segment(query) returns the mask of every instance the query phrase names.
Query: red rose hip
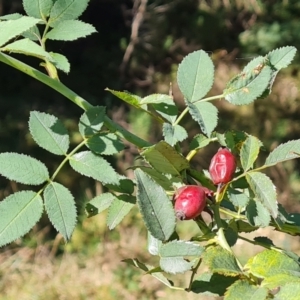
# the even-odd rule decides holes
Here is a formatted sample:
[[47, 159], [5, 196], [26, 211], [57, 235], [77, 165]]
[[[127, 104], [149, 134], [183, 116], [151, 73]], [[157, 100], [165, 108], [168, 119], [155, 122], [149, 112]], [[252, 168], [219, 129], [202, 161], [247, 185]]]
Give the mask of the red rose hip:
[[236, 163], [234, 155], [227, 149], [225, 148], [220, 148], [216, 154], [213, 157], [210, 163], [209, 170], [210, 175], [212, 180], [215, 185], [222, 183], [227, 183], [231, 180], [236, 169]]
[[175, 203], [175, 214], [178, 219], [183, 220], [188, 220], [196, 218], [203, 210], [206, 204], [206, 192], [205, 188], [199, 186], [193, 185], [188, 185], [178, 189], [174, 197]]

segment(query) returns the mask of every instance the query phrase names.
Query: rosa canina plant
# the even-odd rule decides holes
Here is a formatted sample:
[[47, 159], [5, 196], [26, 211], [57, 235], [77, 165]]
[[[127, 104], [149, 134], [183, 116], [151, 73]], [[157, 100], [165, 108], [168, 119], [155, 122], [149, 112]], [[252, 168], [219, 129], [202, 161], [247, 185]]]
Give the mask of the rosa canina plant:
[[[156, 258], [156, 263], [152, 266], [135, 258], [128, 258], [123, 261], [157, 279], [170, 288], [201, 294], [219, 295], [227, 299], [300, 299], [300, 274], [299, 257], [294, 253], [278, 247], [267, 237], [259, 237], [251, 240], [241, 235], [269, 226], [288, 235], [300, 236], [300, 215], [296, 213], [287, 213], [277, 201], [276, 189], [271, 180], [263, 171], [267, 168], [299, 156], [300, 140], [292, 140], [280, 145], [271, 151], [262, 165], [258, 166], [256, 161], [263, 144], [258, 138], [248, 133], [225, 128], [221, 132], [215, 131], [218, 121], [218, 109], [213, 105], [213, 100], [227, 101], [233, 105], [247, 105], [271, 93], [273, 83], [278, 72], [290, 64], [296, 52], [295, 47], [287, 46], [274, 50], [249, 62], [241, 72], [224, 85], [223, 94], [207, 96], [214, 82], [214, 65], [207, 53], [201, 50], [188, 54], [178, 66], [177, 81], [185, 100], [185, 109], [180, 113], [171, 94], [154, 94], [144, 97], [122, 91], [106, 90], [136, 109], [147, 113], [161, 126], [164, 139], [154, 145], [127, 131], [108, 117], [104, 106], [93, 106], [59, 81], [58, 71], [69, 72], [70, 65], [66, 57], [61, 54], [47, 51], [47, 40], [72, 41], [96, 32], [94, 27], [77, 19], [88, 6], [88, 0], [23, 0], [23, 6], [27, 15], [15, 14], [2, 16], [0, 24], [0, 61], [40, 81], [64, 96], [84, 111], [79, 121], [78, 128], [83, 140], [72, 149], [69, 149], [69, 135], [62, 121], [53, 115], [31, 110], [28, 124], [31, 135], [36, 144], [52, 154], [61, 156], [61, 162], [53, 174], [49, 174], [47, 167], [43, 162], [29, 156], [12, 152], [0, 153], [0, 175], [29, 187], [6, 197], [0, 204], [0, 246], [6, 245], [25, 235], [39, 220], [44, 210], [53, 225], [66, 241], [70, 241], [77, 219], [75, 201], [70, 191], [56, 180], [61, 168], [67, 163], [77, 172], [101, 182], [105, 191], [85, 204], [88, 218], [107, 210], [107, 226], [113, 230], [136, 204], [148, 232], [148, 252]], [[107, 156], [116, 154], [124, 149], [123, 140], [139, 148], [141, 160], [139, 165], [132, 166], [135, 176], [134, 180], [117, 173], [106, 160]], [[212, 143], [218, 144], [222, 148], [211, 161], [210, 170], [197, 170], [192, 166], [195, 154]], [[266, 248], [242, 265], [232, 249], [239, 239]], [[178, 234], [176, 224], [190, 218], [200, 228], [196, 235], [185, 241]], [[10, 56], [5, 52], [29, 55], [41, 60], [46, 74]], [[181, 121], [187, 114], [199, 125], [199, 133], [193, 137], [189, 136]], [[175, 278], [183, 273], [189, 274], [190, 280], [188, 286], [177, 286], [169, 278]], [[189, 153], [181, 151], [181, 142], [189, 138]], [[203, 209], [210, 214], [209, 221], [204, 221], [201, 214]], [[38, 193], [32, 190], [29, 185], [40, 186]]]

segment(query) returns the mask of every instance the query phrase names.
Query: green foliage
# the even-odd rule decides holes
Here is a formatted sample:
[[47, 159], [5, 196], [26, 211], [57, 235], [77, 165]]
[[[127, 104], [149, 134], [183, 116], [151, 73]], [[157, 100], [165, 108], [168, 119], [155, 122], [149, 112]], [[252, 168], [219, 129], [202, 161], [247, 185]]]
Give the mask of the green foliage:
[[[126, 259], [125, 262], [156, 278], [168, 287], [203, 294], [223, 296], [227, 299], [270, 299], [293, 299], [292, 291], [297, 291], [299, 284], [299, 257], [294, 253], [279, 249], [268, 237], [258, 237], [251, 240], [239, 235], [243, 232], [250, 232], [271, 225], [278, 231], [293, 235], [300, 235], [300, 214], [285, 212], [282, 206], [278, 206], [275, 184], [262, 170], [282, 162], [299, 157], [299, 140], [293, 140], [280, 145], [271, 152], [263, 165], [258, 166], [260, 162], [258, 157], [263, 144], [258, 138], [245, 132], [228, 129], [216, 131], [218, 123], [218, 108], [210, 102], [224, 99], [235, 105], [245, 105], [269, 95], [279, 70], [289, 66], [297, 50], [290, 46], [276, 49], [249, 62], [242, 71], [226, 84], [222, 94], [206, 97], [214, 83], [214, 67], [212, 59], [202, 49], [186, 56], [178, 67], [177, 80], [186, 104], [182, 111], [171, 94], [154, 94], [143, 97], [124, 91], [105, 89], [133, 107], [138, 113], [145, 112], [160, 126], [165, 140], [152, 144], [129, 132], [107, 116], [105, 107], [92, 105], [59, 82], [58, 69], [69, 73], [70, 65], [66, 57], [58, 53], [47, 52], [46, 40], [72, 41], [84, 37], [96, 31], [93, 26], [76, 20], [88, 6], [88, 0], [40, 0], [30, 1], [24, 0], [23, 5], [28, 17], [17, 14], [1, 17], [0, 30], [1, 51], [31, 55], [41, 60], [48, 76], [0, 52], [0, 60], [43, 82], [60, 93], [85, 110], [79, 121], [78, 130], [82, 139], [71, 149], [69, 135], [63, 123], [53, 115], [36, 111], [30, 112], [29, 127], [31, 135], [38, 146], [53, 154], [63, 157], [51, 176], [43, 163], [27, 155], [7, 152], [0, 154], [0, 174], [21, 184], [34, 185], [43, 185], [38, 192], [30, 191], [17, 192], [5, 198], [0, 204], [0, 246], [5, 245], [25, 235], [39, 220], [45, 206], [45, 212], [53, 226], [68, 242], [71, 238], [77, 221], [76, 202], [71, 193], [62, 183], [56, 182], [58, 174], [67, 163], [78, 173], [102, 183], [103, 193], [92, 198], [85, 207], [88, 218], [107, 210], [106, 224], [111, 231], [137, 206], [148, 233], [148, 252], [154, 256], [152, 266], [135, 259]], [[207, 222], [199, 215], [192, 222], [200, 228], [196, 235], [183, 239], [177, 225], [174, 203], [183, 185], [201, 184], [207, 197], [205, 210], [212, 218]], [[216, 186], [212, 184], [207, 170], [198, 170], [193, 167], [193, 159], [196, 154], [213, 142], [230, 149], [237, 158], [238, 167], [232, 178]], [[135, 179], [119, 174], [102, 155], [120, 155], [128, 142], [139, 148], [140, 158], [138, 165], [133, 166]], [[237, 243], [238, 238], [267, 249], [249, 259], [244, 267], [230, 248]], [[189, 286], [185, 288], [175, 286], [167, 276], [191, 271]], [[196, 121], [196, 136], [192, 136], [181, 123], [186, 114]], [[203, 262], [210, 272], [194, 278]], [[190, 150], [186, 154], [188, 142]], [[280, 286], [279, 292], [273, 290]]]
[[11, 153], [0, 153], [0, 174], [6, 177], [11, 180], [13, 180], [24, 184], [33, 185], [37, 185], [41, 184], [47, 180], [48, 180], [49, 176], [48, 170], [44, 164], [34, 158], [28, 156], [23, 154]]
[[58, 232], [60, 232], [66, 241], [70, 240], [73, 231], [76, 224], [77, 213], [76, 210], [74, 199], [72, 195], [69, 190], [62, 185], [53, 181], [52, 183], [47, 186], [44, 191], [44, 202], [46, 211], [51, 222]]
[[145, 173], [142, 170], [138, 169], [134, 172], [137, 180], [137, 202], [144, 219], [145, 224], [152, 236], [162, 241], [167, 241], [175, 230], [175, 214], [171, 203], [165, 192], [160, 185], [156, 183]]
[[61, 155], [66, 155], [69, 147], [69, 136], [67, 130], [59, 119], [52, 115], [35, 111], [30, 112], [29, 127], [32, 136], [35, 142], [41, 147], [54, 154]]
[[26, 234], [36, 223], [41, 217], [43, 210], [43, 206], [41, 197], [32, 191], [22, 191], [13, 194], [5, 198], [0, 204], [1, 217], [0, 224], [0, 245], [2, 246], [12, 242]]

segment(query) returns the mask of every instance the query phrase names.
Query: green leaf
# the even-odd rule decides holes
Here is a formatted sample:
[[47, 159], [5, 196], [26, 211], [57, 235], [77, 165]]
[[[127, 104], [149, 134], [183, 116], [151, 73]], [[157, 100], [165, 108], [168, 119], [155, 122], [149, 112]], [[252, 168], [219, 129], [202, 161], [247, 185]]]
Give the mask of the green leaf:
[[89, 149], [95, 153], [105, 155], [112, 155], [118, 153], [124, 149], [124, 145], [120, 140], [117, 135], [116, 135], [112, 133], [100, 133], [92, 136], [87, 139], [86, 144]]
[[279, 292], [275, 295], [274, 300], [297, 300], [299, 299], [300, 291], [300, 286], [299, 282], [292, 282], [285, 284], [282, 288], [281, 286]]
[[263, 204], [269, 211], [274, 218], [276, 218], [278, 214], [278, 207], [276, 189], [273, 183], [269, 177], [264, 174], [260, 172], [249, 172], [246, 176], [246, 178], [251, 188], [256, 196]]
[[191, 142], [190, 145], [189, 149], [192, 150], [197, 150], [203, 148], [208, 145], [211, 141], [211, 140], [202, 134], [195, 135]]
[[156, 183], [145, 173], [141, 169], [135, 170], [135, 174], [137, 181], [137, 202], [142, 215], [146, 226], [148, 230], [152, 235], [154, 237], [162, 241], [166, 241], [171, 236], [175, 229], [176, 222], [175, 221], [175, 214], [172, 203], [161, 186]]
[[215, 273], [202, 273], [201, 275], [194, 280], [191, 287], [191, 291], [194, 293], [207, 295], [212, 296], [223, 296], [228, 286], [229, 286], [234, 283], [237, 279], [234, 277], [230, 277], [222, 275]]
[[262, 146], [262, 144], [257, 138], [253, 136], [249, 136], [243, 144], [241, 148], [240, 155], [241, 163], [244, 170], [244, 171], [248, 171], [251, 167], [252, 168], [254, 163], [258, 156], [260, 147]]
[[277, 163], [293, 159], [299, 157], [300, 141], [300, 139], [296, 140], [293, 140], [286, 143], [280, 145], [271, 152], [267, 158], [265, 164], [265, 166], [271, 166], [277, 164]]
[[161, 115], [164, 119], [171, 123], [172, 123], [176, 120], [178, 112], [178, 109], [174, 102], [173, 97], [169, 95], [161, 94], [153, 94], [143, 98], [140, 102], [140, 105], [146, 105], [150, 104], [154, 108], [157, 113]]
[[56, 0], [50, 12], [50, 16], [48, 22], [52, 28], [53, 27], [57, 26], [60, 22], [67, 20], [74, 20], [76, 19], [86, 10], [89, 0]]
[[216, 107], [212, 104], [208, 102], [199, 102], [194, 104], [192, 103], [187, 103], [189, 111], [189, 112], [192, 118], [199, 124], [201, 129], [203, 133], [210, 137], [214, 129], [216, 128], [218, 120], [218, 111]]
[[227, 289], [224, 300], [238, 300], [242, 299], [253, 300], [266, 300], [268, 295], [268, 291], [266, 288], [253, 285], [249, 281], [245, 280], [238, 280]]
[[162, 257], [179, 257], [194, 256], [198, 257], [203, 253], [204, 249], [203, 247], [197, 244], [188, 241], [176, 240], [175, 240], [168, 243], [163, 244], [160, 248], [159, 251], [159, 255]]
[[227, 276], [235, 276], [241, 274], [241, 271], [238, 265], [234, 256], [228, 251], [219, 246], [212, 246], [207, 248], [203, 255], [202, 255], [204, 263], [208, 266], [211, 272], [221, 274]]
[[25, 39], [18, 40], [12, 43], [6, 45], [6, 46], [0, 49], [3, 51], [15, 53], [18, 53], [36, 57], [41, 59], [45, 59], [52, 60], [52, 59], [51, 55], [47, 52], [40, 46], [34, 42], [29, 39], [25, 38]]
[[96, 215], [107, 209], [112, 203], [116, 196], [110, 193], [103, 193], [89, 201], [86, 205], [85, 210], [89, 218]]
[[180, 172], [188, 168], [189, 168], [189, 162], [180, 154], [172, 147], [168, 143], [161, 141], [153, 146], [146, 148], [141, 154], [150, 165], [156, 170], [164, 174], [180, 175]]
[[[32, 41], [39, 41], [41, 38], [40, 32], [38, 26], [36, 25], [32, 27], [28, 30], [26, 31], [21, 35], [25, 38], [27, 38], [31, 40]], [[51, 54], [47, 52], [48, 56], [49, 55]], [[50, 60], [52, 61], [52, 59], [50, 56]]]
[[50, 31], [46, 34], [46, 38], [51, 40], [72, 41], [81, 38], [85, 37], [93, 33], [97, 32], [95, 28], [91, 25], [78, 20], [67, 20], [61, 22]]
[[147, 105], [143, 104], [141, 104], [141, 97], [138, 96], [125, 91], [123, 92], [112, 90], [107, 88], [104, 90], [108, 91], [119, 98], [120, 99], [136, 108], [141, 108], [146, 111], [147, 111]]
[[11, 20], [5, 21], [0, 22], [0, 47], [7, 43], [10, 40], [20, 35], [41, 21], [37, 19], [31, 17], [23, 16], [22, 17], [15, 20]]
[[57, 69], [58, 69], [66, 73], [69, 73], [70, 69], [70, 64], [67, 58], [63, 55], [58, 53], [51, 52], [48, 54], [50, 54], [52, 59], [51, 60]]
[[31, 111], [30, 113], [29, 126], [30, 132], [35, 142], [41, 147], [54, 154], [61, 155], [66, 155], [69, 147], [69, 136], [67, 131], [63, 124], [59, 119], [52, 115], [36, 111]]
[[288, 283], [293, 282], [298, 283], [299, 286], [300, 284], [300, 278], [289, 274], [281, 273], [275, 274], [277, 275], [267, 277], [263, 280], [262, 285], [263, 286], [269, 289], [274, 289], [278, 287], [282, 287]]
[[26, 13], [29, 16], [45, 20], [49, 15], [51, 9], [53, 5], [53, 0], [23, 0], [23, 6]]
[[62, 235], [66, 241], [69, 241], [75, 227], [77, 220], [77, 213], [75, 204], [73, 196], [67, 188], [60, 184], [55, 182], [51, 182], [44, 190], [44, 198], [45, 208], [49, 218], [51, 222], [57, 231], [62, 234]]
[[270, 214], [266, 207], [259, 201], [255, 201], [251, 199], [250, 200], [246, 208], [246, 215], [249, 222], [252, 226], [263, 227], [264, 227], [268, 226], [271, 220]]
[[203, 98], [208, 92], [211, 88], [214, 80], [214, 66], [212, 61], [208, 54], [204, 50], [200, 50], [189, 54], [183, 60], [180, 64], [178, 68], [177, 77], [178, 84], [181, 91], [184, 96], [188, 102], [194, 102]]
[[291, 258], [284, 254], [274, 250], [264, 250], [248, 260], [247, 264], [245, 266], [249, 271], [251, 273], [255, 276], [261, 278], [265, 278], [273, 276], [279, 274], [287, 274], [294, 275], [295, 272], [300, 272], [300, 267], [297, 262], [296, 262]]
[[0, 246], [5, 245], [25, 235], [38, 221], [41, 218], [43, 210], [43, 205], [41, 197], [33, 191], [23, 191], [12, 194], [0, 202]]
[[188, 135], [186, 131], [182, 126], [178, 125], [172, 125], [168, 123], [164, 123], [163, 126], [162, 130], [163, 132], [163, 136], [165, 137], [165, 141], [168, 143], [172, 146], [173, 146], [178, 142], [180, 142], [184, 140], [188, 137]]
[[134, 191], [135, 183], [130, 179], [120, 175], [119, 178], [119, 182], [117, 185], [113, 184], [106, 184], [105, 186], [110, 189], [114, 191], [119, 193], [132, 194]]
[[236, 223], [236, 227], [238, 232], [243, 232], [247, 233], [252, 232], [257, 230], [258, 228], [253, 226], [248, 223], [241, 220], [238, 220], [234, 223]]
[[22, 17], [24, 15], [17, 13], [12, 13], [14, 14], [9, 14], [1, 16], [0, 15], [0, 20], [6, 20], [4, 21], [9, 20], [16, 20]]
[[160, 172], [159, 172], [154, 169], [146, 167], [140, 166], [139, 167], [140, 169], [146, 173], [158, 184], [165, 190], [173, 190], [173, 183], [177, 183], [182, 181], [181, 180], [179, 177], [171, 177], [171, 178], [164, 175]]
[[294, 57], [297, 51], [296, 47], [290, 46], [285, 46], [287, 47], [282, 47], [274, 50], [267, 54], [266, 58], [271, 66], [277, 70], [279, 70], [286, 67], [290, 64]]
[[228, 188], [227, 193], [229, 199], [232, 204], [237, 207], [245, 207], [249, 201], [249, 197], [244, 193], [240, 191], [230, 188]]
[[105, 107], [101, 106], [95, 106], [89, 109], [81, 116], [79, 124], [79, 130], [82, 136], [85, 137], [93, 136], [95, 134], [99, 133], [99, 132], [103, 125], [105, 114]]
[[131, 210], [135, 203], [135, 198], [134, 196], [124, 195], [120, 195], [116, 197], [115, 197], [112, 203], [109, 208], [108, 213], [107, 220], [107, 224], [110, 230], [111, 230], [117, 226], [129, 212]]
[[152, 255], [159, 255], [159, 250], [163, 243], [159, 240], [152, 236], [150, 232], [148, 230], [148, 241], [147, 246], [148, 252]]
[[160, 265], [161, 269], [168, 273], [173, 274], [183, 273], [192, 269], [194, 262], [188, 261], [181, 257], [162, 257], [160, 260]]
[[262, 95], [263, 93], [268, 87], [271, 80], [272, 76], [271, 68], [267, 66], [263, 66], [262, 70], [257, 70], [257, 72], [255, 68], [252, 70], [247, 72], [243, 72], [231, 80], [227, 85], [223, 93], [227, 101], [235, 105], [243, 105], [248, 104], [252, 102]]
[[41, 162], [29, 156], [23, 154], [11, 153], [0, 153], [0, 174], [9, 179], [21, 183], [31, 185], [37, 185], [41, 184], [49, 179], [49, 174], [47, 169], [45, 165]]
[[99, 181], [105, 184], [110, 183], [115, 184], [119, 184], [119, 176], [111, 166], [108, 162], [101, 157], [96, 155], [89, 151], [84, 151], [74, 154], [70, 159], [70, 164], [72, 168], [76, 171], [81, 174]]

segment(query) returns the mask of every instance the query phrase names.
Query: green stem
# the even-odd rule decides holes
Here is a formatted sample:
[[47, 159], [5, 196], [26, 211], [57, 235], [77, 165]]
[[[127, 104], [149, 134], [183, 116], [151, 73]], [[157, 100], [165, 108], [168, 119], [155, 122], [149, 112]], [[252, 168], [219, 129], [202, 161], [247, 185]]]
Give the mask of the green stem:
[[[221, 95], [217, 95], [215, 96], [209, 97], [195, 101], [194, 103], [193, 101], [193, 104], [199, 102], [203, 102], [219, 99], [223, 98], [224, 96], [222, 93]], [[188, 107], [186, 107], [179, 116], [176, 120], [173, 125], [178, 125], [179, 123], [188, 112]]]
[[[57, 80], [55, 80], [28, 65], [0, 52], [0, 61], [12, 67], [17, 69], [41, 82], [55, 90], [70, 100], [85, 111], [93, 107], [90, 103], [78, 95], [62, 83]], [[147, 147], [152, 145], [148, 142], [131, 133], [119, 125], [114, 122], [109, 118], [105, 115], [104, 124], [111, 132], [115, 132], [121, 137], [140, 148]]]
[[199, 267], [200, 267], [202, 260], [201, 258], [200, 258], [197, 264], [192, 270], [192, 272], [188, 288], [187, 289], [188, 292], [192, 291], [191, 290], [192, 284], [195, 276], [197, 272]]
[[226, 239], [224, 232], [224, 229], [220, 215], [220, 207], [218, 203], [212, 206], [212, 208], [214, 213], [214, 217], [218, 228], [217, 236], [220, 246], [230, 252], [235, 258], [238, 265], [241, 270], [243, 269], [242, 265], [234, 254]]
[[71, 156], [73, 156], [80, 148], [86, 144], [86, 142], [85, 140], [83, 141], [77, 146], [68, 154], [67, 154], [65, 158], [60, 164], [50, 179], [50, 181], [54, 181], [55, 178], [60, 171], [62, 169], [66, 162], [70, 160]]

